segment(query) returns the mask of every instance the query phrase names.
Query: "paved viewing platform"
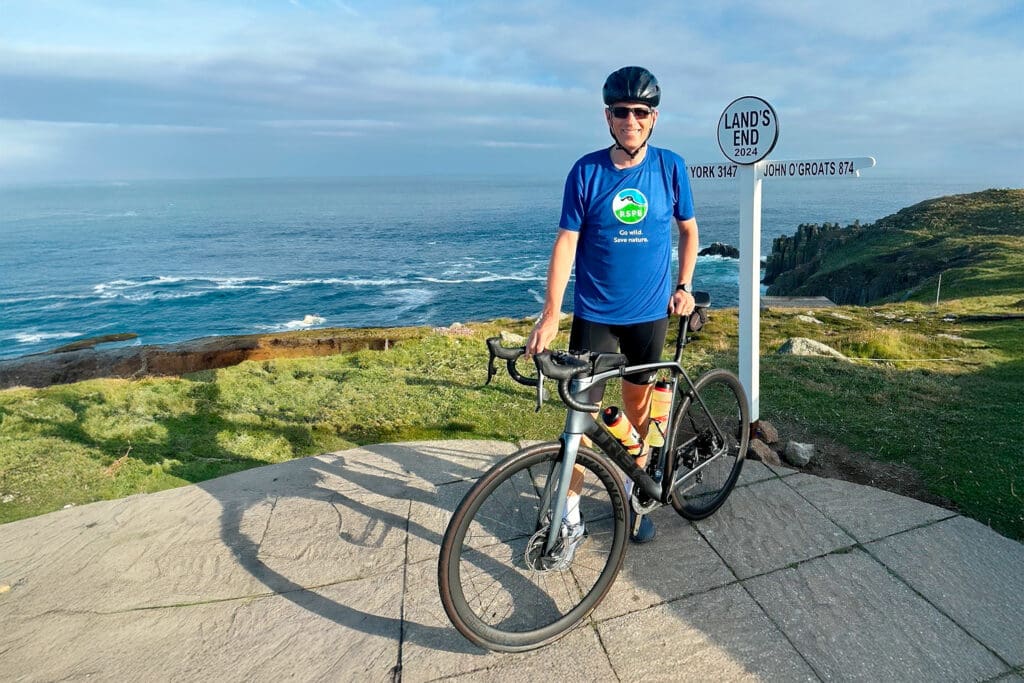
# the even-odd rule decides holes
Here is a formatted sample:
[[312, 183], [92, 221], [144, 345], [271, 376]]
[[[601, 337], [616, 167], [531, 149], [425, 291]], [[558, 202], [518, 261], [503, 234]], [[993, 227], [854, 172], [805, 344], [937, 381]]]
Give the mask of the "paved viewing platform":
[[478, 475], [517, 445], [490, 441], [441, 441], [376, 445], [266, 466], [179, 489], [86, 505], [0, 526], [0, 680], [277, 681], [507, 680], [538, 681], [764, 680], [769, 681], [1024, 681], [1024, 546], [951, 511], [870, 487], [747, 462], [739, 486], [720, 511], [703, 522], [688, 523], [668, 508], [654, 512], [659, 534], [652, 544], [628, 547], [624, 566], [609, 595], [585, 623], [551, 646], [524, 654], [490, 654], [470, 644], [450, 625], [439, 600], [436, 575], [438, 548], [450, 513]]

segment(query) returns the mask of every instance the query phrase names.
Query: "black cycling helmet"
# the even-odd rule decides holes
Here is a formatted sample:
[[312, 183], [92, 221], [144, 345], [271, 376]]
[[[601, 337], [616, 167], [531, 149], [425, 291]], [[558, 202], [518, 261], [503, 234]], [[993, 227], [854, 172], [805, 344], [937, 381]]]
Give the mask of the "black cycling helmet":
[[659, 105], [661, 92], [657, 80], [653, 74], [643, 67], [635, 66], [629, 66], [618, 69], [607, 77], [603, 89], [603, 97], [605, 105], [610, 105], [616, 102], [637, 102], [645, 104], [653, 108]]

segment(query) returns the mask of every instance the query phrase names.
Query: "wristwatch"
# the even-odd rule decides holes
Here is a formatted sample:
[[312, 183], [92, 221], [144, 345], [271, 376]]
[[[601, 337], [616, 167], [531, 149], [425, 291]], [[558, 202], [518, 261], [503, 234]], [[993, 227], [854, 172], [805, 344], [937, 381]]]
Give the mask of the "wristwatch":
[[684, 283], [677, 286], [676, 291], [682, 291], [688, 293], [692, 293], [692, 288], [690, 284]]

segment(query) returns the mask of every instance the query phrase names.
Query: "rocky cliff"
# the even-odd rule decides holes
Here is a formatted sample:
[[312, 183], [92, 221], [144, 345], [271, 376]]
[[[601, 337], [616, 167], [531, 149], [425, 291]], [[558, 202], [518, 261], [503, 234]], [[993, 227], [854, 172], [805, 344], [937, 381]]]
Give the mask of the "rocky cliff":
[[398, 341], [420, 334], [415, 328], [398, 328], [386, 330], [329, 330], [261, 335], [210, 337], [167, 345], [135, 346], [107, 349], [66, 347], [60, 350], [0, 361], [0, 389], [17, 386], [40, 387], [101, 377], [114, 378], [137, 378], [147, 376], [176, 375], [231, 366], [246, 360], [316, 356], [366, 349], [384, 350]]
[[861, 305], [879, 301], [908, 299], [936, 282], [941, 273], [958, 285], [955, 291], [970, 295], [1024, 292], [1024, 279], [1018, 267], [1024, 258], [1024, 190], [991, 190], [928, 200], [867, 225], [801, 224], [794, 235], [776, 238], [766, 264], [765, 282], [769, 296], [825, 296], [839, 304]]

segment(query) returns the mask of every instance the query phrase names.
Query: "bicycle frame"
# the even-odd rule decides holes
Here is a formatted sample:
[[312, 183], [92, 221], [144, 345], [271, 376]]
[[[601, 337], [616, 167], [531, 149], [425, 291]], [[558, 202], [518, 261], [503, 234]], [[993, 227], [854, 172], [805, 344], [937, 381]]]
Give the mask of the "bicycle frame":
[[[688, 444], [667, 443], [649, 455], [658, 459], [657, 466], [663, 473], [660, 483], [655, 481], [635, 460], [614, 436], [595, 419], [592, 414], [569, 407], [563, 432], [560, 437], [561, 449], [561, 463], [552, 519], [558, 520], [563, 518], [572, 473], [583, 435], [589, 437], [621, 471], [627, 475], [648, 499], [668, 505], [674, 488], [699, 472], [718, 458], [716, 454], [690, 471], [683, 480], [675, 481], [676, 458], [668, 456]], [[614, 378], [637, 372], [669, 370], [672, 374], [671, 385], [672, 399], [667, 418], [665, 434], [673, 435], [673, 423], [680, 394], [678, 390], [681, 376], [688, 387], [687, 394], [699, 403], [709, 417], [718, 436], [724, 441], [721, 428], [715, 423], [689, 375], [677, 359], [612, 369], [590, 376], [572, 380], [569, 386], [569, 394], [582, 404], [592, 387]], [[559, 525], [551, 524], [545, 552], [552, 553], [559, 539]], [[550, 503], [550, 491], [545, 496], [545, 503]]]

